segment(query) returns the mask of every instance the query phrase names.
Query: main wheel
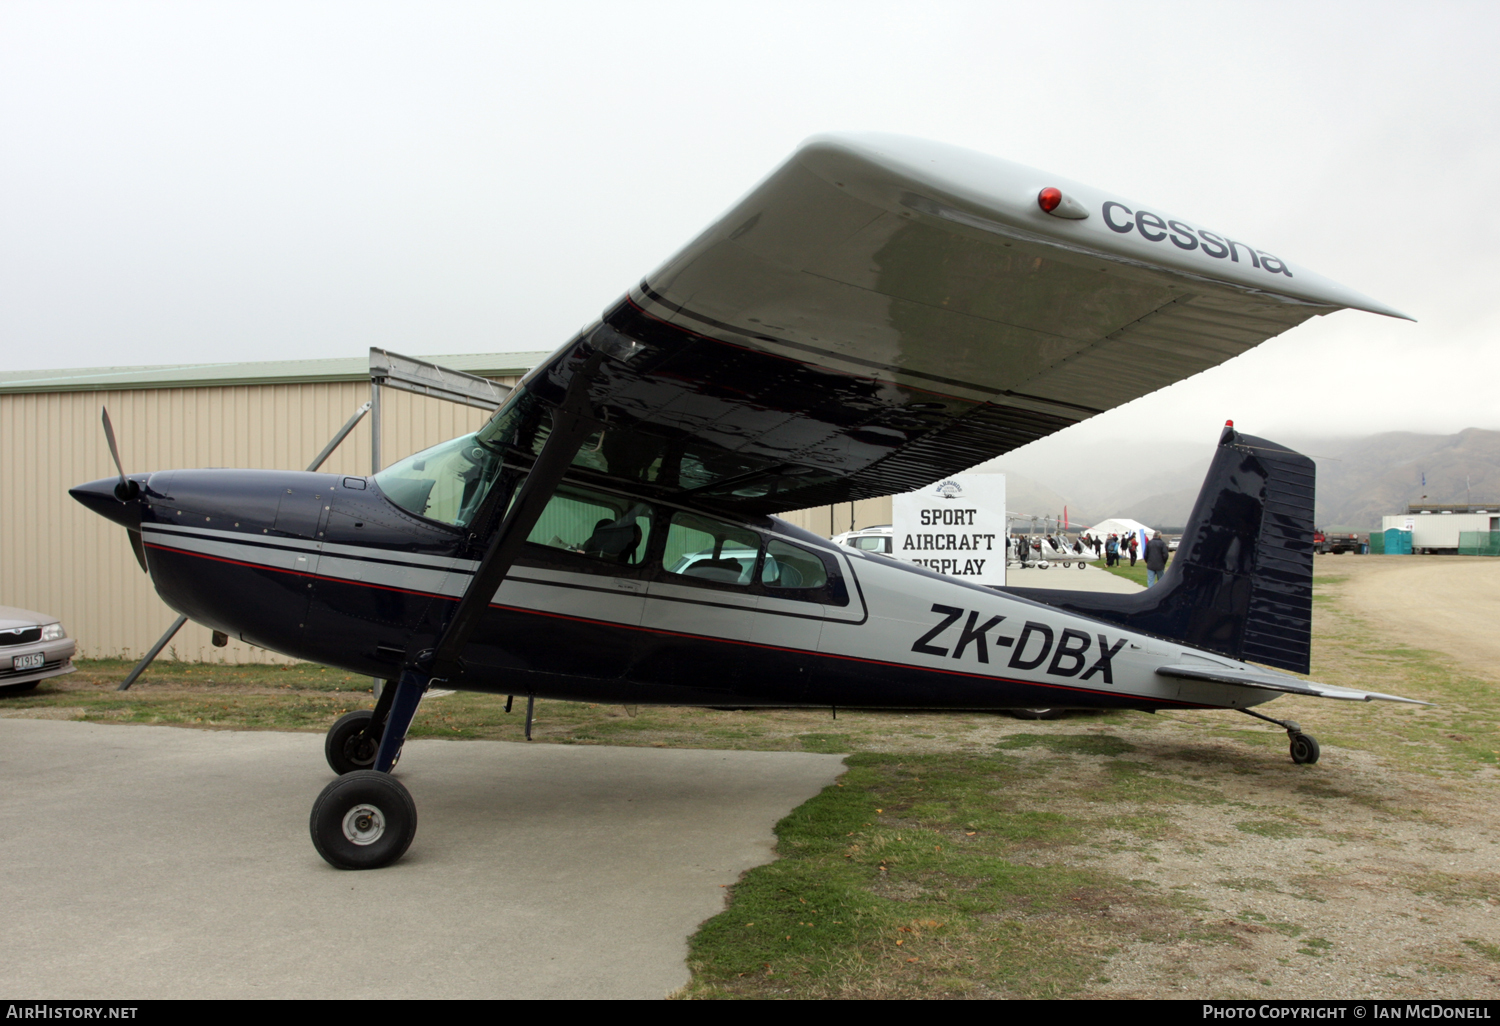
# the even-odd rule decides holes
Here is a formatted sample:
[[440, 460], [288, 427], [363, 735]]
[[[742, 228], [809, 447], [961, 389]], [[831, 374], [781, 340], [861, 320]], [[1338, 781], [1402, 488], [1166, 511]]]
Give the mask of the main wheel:
[[1320, 747], [1316, 739], [1312, 736], [1300, 733], [1291, 735], [1290, 744], [1290, 755], [1295, 764], [1314, 764], [1320, 759]]
[[1086, 569], [1086, 563], [1081, 560], [1076, 564], [1080, 570]]
[[374, 765], [379, 745], [378, 739], [363, 734], [374, 717], [371, 710], [356, 710], [346, 714], [333, 724], [325, 737], [325, 756], [329, 765], [336, 773], [343, 775], [354, 771], [371, 769]]
[[398, 860], [407, 850], [415, 835], [417, 820], [415, 804], [406, 788], [389, 774], [370, 770], [355, 770], [340, 777], [327, 786], [314, 803], [310, 818], [310, 831], [314, 848], [334, 868], [353, 870], [381, 868]]

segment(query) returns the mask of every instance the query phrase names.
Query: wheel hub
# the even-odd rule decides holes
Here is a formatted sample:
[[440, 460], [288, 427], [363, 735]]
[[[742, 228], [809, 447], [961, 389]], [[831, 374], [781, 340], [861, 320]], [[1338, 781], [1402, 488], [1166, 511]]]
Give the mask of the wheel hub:
[[359, 804], [350, 809], [343, 818], [342, 829], [345, 838], [355, 845], [364, 846], [376, 843], [384, 833], [386, 826], [385, 817], [379, 808], [369, 804]]
[[363, 734], [358, 734], [348, 739], [345, 743], [343, 748], [344, 756], [357, 766], [368, 766], [373, 764], [377, 753], [378, 747], [374, 740]]

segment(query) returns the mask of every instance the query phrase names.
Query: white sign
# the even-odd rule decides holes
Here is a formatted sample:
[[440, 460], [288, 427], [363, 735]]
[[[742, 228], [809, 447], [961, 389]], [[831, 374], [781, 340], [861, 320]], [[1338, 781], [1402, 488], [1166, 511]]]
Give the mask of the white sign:
[[1000, 586], [1005, 585], [1006, 553], [1005, 478], [1003, 474], [973, 473], [946, 478], [920, 490], [893, 496], [893, 556], [921, 565], [937, 572], [983, 585]]

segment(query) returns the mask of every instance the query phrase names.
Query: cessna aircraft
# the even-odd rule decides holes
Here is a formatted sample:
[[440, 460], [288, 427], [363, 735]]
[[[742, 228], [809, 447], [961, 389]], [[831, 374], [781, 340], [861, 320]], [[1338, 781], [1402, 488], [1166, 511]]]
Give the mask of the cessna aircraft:
[[1263, 250], [1138, 203], [1026, 167], [943, 145], [879, 134], [813, 137], [709, 228], [523, 379], [483, 429], [416, 454], [369, 478], [300, 472], [189, 470], [124, 474], [72, 489], [78, 501], [125, 526], [160, 595], [174, 609], [208, 627], [290, 656], [391, 680], [372, 709], [348, 713], [329, 729], [325, 753], [338, 776], [314, 802], [310, 827], [315, 848], [335, 867], [387, 866], [406, 852], [417, 828], [414, 801], [392, 773], [419, 701], [430, 686], [608, 703], [954, 709], [1069, 707], [1236, 709], [1286, 728], [1295, 762], [1316, 762], [1319, 745], [1296, 725], [1250, 709], [1282, 694], [1411, 701], [1298, 679], [1309, 668], [1314, 470], [1310, 459], [1227, 426], [1177, 557], [1159, 586], [1134, 595], [980, 587], [880, 555], [837, 546], [774, 516], [786, 511], [913, 490], [1220, 363], [1312, 317], [1346, 308], [1403, 316]]

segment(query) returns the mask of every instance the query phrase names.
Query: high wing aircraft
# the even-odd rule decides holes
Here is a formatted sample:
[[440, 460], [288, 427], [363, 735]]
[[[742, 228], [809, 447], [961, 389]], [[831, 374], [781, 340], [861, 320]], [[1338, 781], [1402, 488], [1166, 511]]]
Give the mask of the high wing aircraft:
[[1345, 308], [1402, 316], [1262, 249], [1110, 193], [962, 149], [880, 134], [814, 137], [697, 238], [525, 377], [482, 430], [418, 453], [369, 478], [298, 472], [190, 470], [124, 474], [72, 489], [78, 501], [127, 527], [162, 599], [197, 622], [273, 651], [391, 680], [372, 710], [350, 712], [330, 728], [325, 751], [338, 776], [315, 801], [310, 826], [316, 850], [338, 868], [382, 867], [403, 855], [416, 831], [416, 806], [392, 773], [418, 702], [432, 684], [492, 693], [615, 703], [958, 709], [1072, 707], [1237, 709], [1286, 728], [1295, 762], [1315, 762], [1319, 746], [1296, 725], [1251, 710], [1281, 694], [1410, 701], [1298, 679], [1309, 668], [1314, 468], [1307, 458], [1227, 426], [1176, 560], [1159, 586], [1135, 595], [980, 588], [901, 561], [836, 545], [775, 517], [776, 513], [915, 489], [1220, 363], [1312, 317]]

